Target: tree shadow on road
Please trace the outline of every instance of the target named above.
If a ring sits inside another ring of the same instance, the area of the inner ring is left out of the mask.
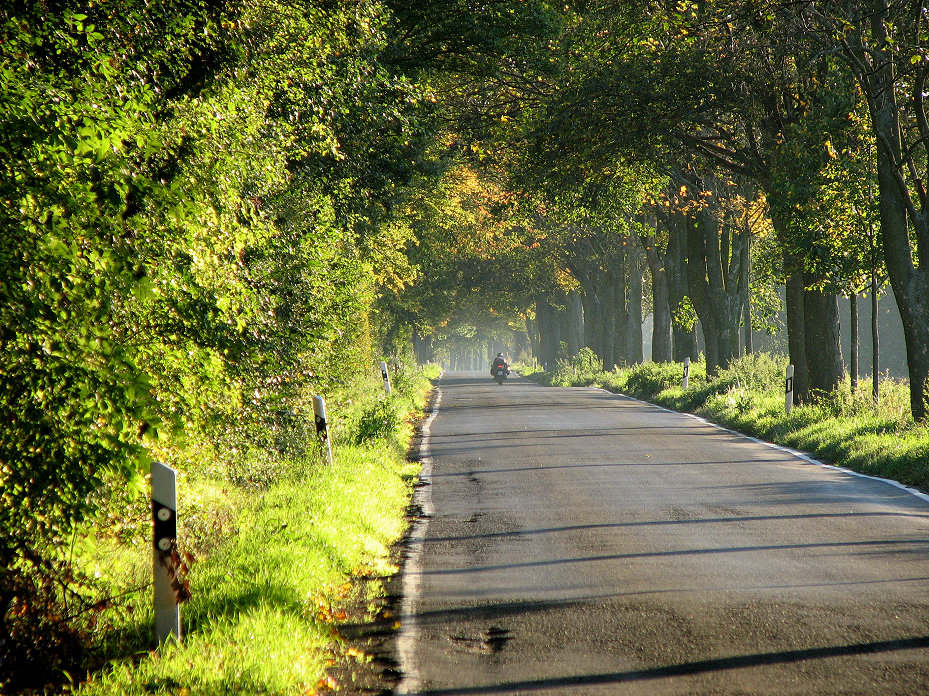
[[[464,696],[470,694],[489,694],[548,690],[568,687],[606,685],[645,681],[762,666],[784,664],[839,657],[870,655],[929,648],[929,635],[909,638],[759,653],[686,662],[678,664],[617,672],[556,677],[533,680],[515,681],[489,685],[437,689],[422,691],[418,696]]]

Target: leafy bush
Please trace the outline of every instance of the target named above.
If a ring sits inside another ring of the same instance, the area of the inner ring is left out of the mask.
[[[386,439],[396,432],[402,421],[402,413],[396,400],[385,396],[378,399],[371,405],[361,412],[353,438],[355,445],[362,445],[371,443],[379,439]]]
[[[655,395],[670,387],[681,384],[683,374],[681,365],[672,363],[661,364],[652,362],[648,362],[625,369],[619,370],[625,379],[625,388],[627,392],[633,395],[645,397]],[[691,366],[691,377],[692,383],[698,381],[694,363]]]
[[[578,354],[568,359],[562,358],[558,360],[555,370],[547,374],[547,382],[553,386],[567,386],[576,385],[587,386],[598,383],[599,378],[603,371],[602,363],[591,348],[583,347]]]

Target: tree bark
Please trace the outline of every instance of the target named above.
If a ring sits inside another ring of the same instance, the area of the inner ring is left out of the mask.
[[[751,300],[751,231],[747,230],[748,235],[746,241],[746,259],[743,265],[744,278],[743,279],[743,303],[744,313],[743,317],[744,351],[746,355],[754,352],[752,325]]]
[[[852,395],[858,390],[859,367],[859,332],[858,299],[857,292],[852,292],[849,297],[850,329],[850,364],[849,368],[851,389]]]
[[[822,395],[836,390],[841,382],[844,368],[842,359],[840,325],[837,294],[815,289],[805,290],[804,304],[806,352],[810,395]]]
[[[540,361],[550,369],[554,367],[559,357],[562,337],[561,332],[562,323],[559,316],[558,308],[554,306],[548,298],[539,298],[536,303],[536,311],[540,340]]]
[[[624,357],[626,364],[641,364],[644,358],[642,329],[643,321],[643,283],[644,267],[641,256],[637,249],[628,255],[628,297],[624,335]]]
[[[604,280],[603,285],[598,291],[604,295],[600,301],[600,306],[603,317],[603,342],[601,358],[603,362],[604,370],[611,370],[617,361],[617,345],[618,329],[624,325],[622,313],[624,312],[624,295],[620,294],[619,284],[615,280],[615,274],[609,273]]]
[[[794,404],[800,404],[809,401],[809,374],[807,362],[807,344],[805,336],[805,297],[803,277],[801,272],[788,272],[786,279],[785,298],[787,319],[789,360],[794,367]]]
[[[674,320],[674,314],[689,294],[687,282],[687,249],[686,245],[687,223],[685,216],[679,212],[670,216],[667,225],[669,236],[668,246],[664,261],[665,274],[668,285],[668,304],[671,321],[672,343],[672,357],[675,362],[682,362],[688,357],[694,360],[698,359],[696,336],[694,328],[687,328]]]
[[[773,211],[776,209],[772,206],[771,218],[772,226],[782,248],[785,279],[785,300],[789,361],[794,367],[794,377],[793,384],[794,404],[800,404],[809,401],[809,386],[805,331],[804,289],[803,260],[792,256],[789,234],[785,221]]]
[[[527,316],[525,320],[526,332],[529,340],[531,353],[541,365],[541,349],[539,337],[537,319],[534,320]]]
[[[597,356],[602,361],[604,357],[604,319],[601,309],[601,304],[598,294],[598,288],[596,282],[586,270],[575,266],[573,271],[582,288],[581,298],[584,312],[584,342]]]
[[[716,199],[711,195],[708,206],[698,211],[687,231],[687,277],[690,296],[700,320],[706,344],[707,373],[714,374],[727,367],[739,352],[739,328],[742,312],[742,281],[744,277],[743,265],[747,259],[747,230],[737,229],[735,235],[731,226],[721,224],[710,207]],[[704,183],[695,177],[693,181],[696,191],[702,190]],[[711,190],[713,184],[708,184],[706,189]]]
[[[569,356],[576,356],[584,344],[584,326],[583,307],[581,299],[578,292],[572,290],[567,295],[565,299],[566,307],[565,317],[566,321],[563,332],[567,350]]]
[[[669,301],[669,291],[667,274],[663,268],[652,270],[653,312],[652,350],[651,357],[652,361],[660,363],[670,362],[672,358],[672,325]]]
[[[875,405],[879,402],[880,389],[879,386],[880,360],[878,310],[878,286],[876,277],[872,272],[871,285],[871,326],[872,348],[872,395]]]
[[[705,230],[701,228],[701,222],[705,225],[709,224],[708,216],[702,213],[697,216],[689,216],[687,230],[687,280],[690,299],[699,318],[704,337],[706,352],[707,374],[716,374],[719,366],[718,355],[717,334],[714,319],[710,313],[707,295]]]
[[[871,28],[875,48],[864,54],[863,64],[870,65],[870,70],[858,76],[867,96],[877,145],[876,152],[881,240],[890,281],[903,324],[908,366],[911,409],[915,421],[925,422],[929,416],[929,297],[929,238],[925,210],[917,210],[911,198],[906,176],[901,137],[901,113],[897,101],[897,83],[893,61],[895,48],[888,41],[888,0],[875,0],[871,17]],[[912,216],[917,242],[915,251],[920,261],[917,269],[909,235],[907,212]]]

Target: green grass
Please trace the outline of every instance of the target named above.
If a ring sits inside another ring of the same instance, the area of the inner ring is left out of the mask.
[[[380,576],[397,571],[389,562],[389,548],[404,532],[404,513],[415,468],[396,461],[389,448],[338,448],[333,466],[314,466],[302,477],[294,476],[249,499],[234,515],[234,533],[191,568],[189,579],[193,598],[181,608],[186,634],[183,642],[145,655],[139,660],[121,660],[112,668],[92,677],[77,694],[200,694],[206,696],[234,693],[269,694],[307,694],[324,676],[327,657],[335,642],[333,606],[346,598],[346,580],[353,575]]]
[[[875,406],[870,394],[870,384],[853,395],[847,380],[837,392],[812,404],[795,407],[789,417],[785,411],[783,388],[787,359],[762,353],[750,355],[736,361],[726,370],[711,378],[707,377],[704,362],[691,363],[689,390],[682,390],[683,365],[679,363],[665,364],[647,363],[606,373],[590,363],[589,355],[575,361],[562,361],[554,371],[543,372],[532,366],[517,366],[521,373],[541,383],[556,386],[599,386],[615,392],[620,392],[676,410],[698,414],[714,422],[761,439],[805,451],[826,462],[868,474],[891,479],[929,491],[929,427],[914,423],[910,415],[908,385],[898,380],[882,379],[880,402]]]
[[[119,596],[100,625],[96,653],[109,659],[105,667],[92,671],[72,692],[84,696],[134,695],[211,696],[223,694],[312,694],[326,689],[326,668],[344,650],[336,626],[344,617],[342,608],[358,600],[354,577],[381,578],[397,572],[390,559],[390,548],[405,532],[405,514],[419,466],[405,461],[415,415],[422,410],[434,368],[411,377],[389,399],[372,390],[370,398],[355,399],[347,414],[334,420],[334,463],[331,467],[309,458],[293,463],[267,487],[239,486],[199,471],[184,476],[179,487],[180,544],[194,556],[188,577],[192,598],[181,607],[184,641],[153,649],[152,566],[146,503],[128,499],[120,519],[142,519],[137,528],[121,528],[107,519],[74,543],[81,567],[96,577],[102,592]],[[380,592],[378,582],[365,582],[365,592]]]

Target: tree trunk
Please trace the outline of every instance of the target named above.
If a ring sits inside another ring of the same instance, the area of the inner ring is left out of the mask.
[[[858,299],[857,292],[852,292],[849,298],[850,326],[850,365],[849,369],[850,375],[851,391],[853,395],[858,389],[859,367],[859,332]]]
[[[625,341],[625,357],[627,364],[641,364],[644,358],[642,334],[643,314],[643,279],[644,269],[639,253],[631,253],[629,260],[628,310],[626,314]]]
[[[664,363],[672,361],[672,325],[669,301],[669,291],[667,274],[664,269],[652,270],[653,308],[653,326],[651,359],[655,362]]]
[[[787,319],[789,359],[794,368],[794,404],[800,404],[809,401],[809,373],[808,369],[805,330],[805,294],[802,272],[788,272],[786,280],[785,294]]]
[[[795,405],[809,401],[809,386],[805,331],[804,290],[803,261],[791,255],[789,235],[784,220],[774,212],[772,205],[771,223],[783,251],[783,261],[785,277],[785,302],[789,359],[794,368],[793,392]]]
[[[712,375],[718,371],[718,349],[716,328],[714,319],[711,315],[707,295],[705,230],[700,227],[710,224],[709,216],[702,213],[695,217],[689,216],[687,230],[687,279],[690,299],[699,318],[704,337],[706,352],[707,373]]]
[[[871,287],[872,298],[871,301],[871,325],[872,347],[872,395],[875,405],[878,405],[880,390],[879,385],[880,363],[878,308],[878,286],[876,277],[872,272]]]
[[[743,300],[744,316],[743,314],[744,352],[746,355],[754,352],[752,327],[751,300],[751,231],[747,230],[748,235],[746,241],[746,258],[743,268],[744,277],[743,280]]]
[[[584,344],[590,348],[605,365],[605,357],[606,353],[605,342],[606,331],[603,304],[600,297],[602,290],[593,275],[580,268],[574,268],[573,270],[583,290],[581,297],[584,313]]]
[[[569,356],[576,356],[584,344],[584,328],[583,305],[580,297],[577,291],[571,290],[566,297],[566,323],[564,332],[563,332],[567,350]]]
[[[547,298],[539,298],[536,303],[536,311],[540,340],[540,361],[549,369],[553,369],[559,356],[561,339],[561,322],[558,315],[558,311]]]
[[[530,345],[531,353],[541,365],[541,349],[539,337],[537,319],[533,320],[527,316],[525,320],[526,331]]]
[[[668,305],[671,322],[672,344],[672,359],[677,362],[682,362],[687,358],[698,359],[696,335],[693,327],[687,328],[674,320],[675,313],[685,299],[689,297],[686,268],[686,219],[683,214],[678,213],[670,216],[668,223],[669,242],[664,261],[665,275],[668,286]]]
[[[836,390],[841,382],[843,374],[838,298],[836,294],[814,289],[805,291],[804,304],[806,352],[810,395],[822,395]]]
[[[618,320],[617,297],[619,289],[614,281],[614,277],[610,275],[606,279],[603,285],[597,289],[603,319],[602,321],[603,335],[601,359],[603,363],[604,370],[611,370],[617,359],[616,349],[617,341],[617,330],[624,324]]]
[[[646,253],[646,259],[652,282],[652,308],[653,324],[651,360],[658,363],[670,362],[672,358],[672,349],[671,316],[669,302],[669,292],[668,277],[662,259],[662,255],[657,248],[655,241],[655,236],[653,232],[648,238],[642,238]]]
[[[707,373],[712,375],[727,367],[739,353],[739,328],[742,312],[742,281],[744,277],[743,265],[747,260],[747,231],[740,229],[721,225],[710,206],[699,210],[687,231],[687,277],[690,296],[700,320],[706,344]],[[698,188],[704,183],[695,177],[694,182]],[[709,197],[710,205],[714,205],[715,197]]]
[[[908,366],[911,410],[915,421],[924,422],[929,414],[929,288],[929,253],[924,215],[914,215],[919,268],[914,263],[907,219],[907,212],[910,195],[905,177],[901,138],[901,116],[896,100],[897,87],[893,64],[895,47],[889,45],[886,24],[887,2],[878,2],[871,19],[875,50],[873,54],[876,64],[862,79],[867,90],[872,124],[877,143],[876,154],[881,238],[888,274],[903,324]]]

